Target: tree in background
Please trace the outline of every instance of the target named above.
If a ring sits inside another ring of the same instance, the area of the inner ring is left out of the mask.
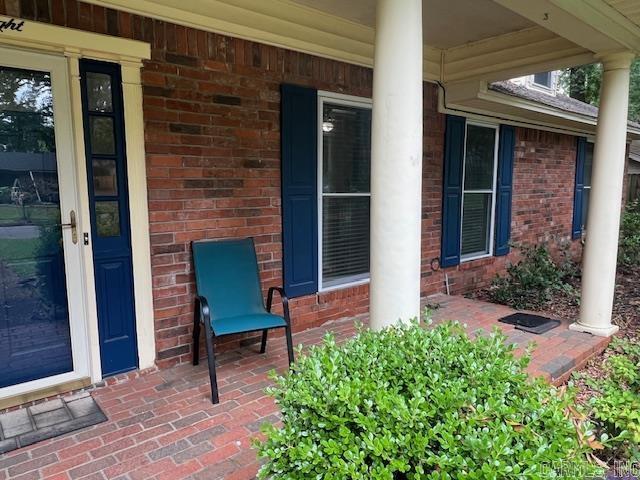
[[[569,96],[578,100],[597,106],[599,105],[600,88],[602,79],[602,65],[595,62],[595,64],[584,65],[564,70],[560,76],[560,85]],[[629,105],[629,119],[640,123],[640,59],[634,62],[631,67],[631,77]]]

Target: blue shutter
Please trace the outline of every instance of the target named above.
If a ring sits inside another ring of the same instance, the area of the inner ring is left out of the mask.
[[[466,121],[464,117],[448,115],[446,122],[443,195],[442,220],[441,266],[447,267],[460,264],[462,191],[465,133]]]
[[[500,130],[498,158],[497,196],[496,203],[495,247],[494,252],[494,256],[503,256],[508,254],[510,250],[509,246],[511,230],[513,178],[515,139],[515,129],[513,126],[501,125]]]
[[[584,174],[586,147],[586,137],[577,137],[577,145],[576,168],[573,212],[572,235],[572,240],[580,239],[582,235],[582,217],[583,201],[584,179]]]
[[[317,93],[315,89],[285,84],[281,89],[281,126],[283,249],[284,288],[288,297],[296,297],[317,292],[318,266],[317,175]]]

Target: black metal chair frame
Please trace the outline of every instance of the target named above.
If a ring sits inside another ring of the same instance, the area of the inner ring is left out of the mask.
[[[282,302],[285,322],[285,326],[231,333],[223,335],[216,336],[211,325],[211,315],[209,305],[207,299],[202,296],[196,296],[194,314],[193,343],[193,355],[192,359],[194,367],[199,364],[199,343],[201,323],[204,323],[205,337],[205,342],[207,350],[207,356],[211,389],[211,399],[213,404],[219,403],[219,398],[215,360],[215,341],[217,337],[227,336],[239,333],[249,333],[262,330],[262,335],[260,353],[265,354],[267,343],[268,330],[273,330],[284,327],[286,340],[289,364],[290,366],[294,361],[294,355],[291,331],[291,327],[288,298],[285,294],[284,289],[280,287],[269,287],[266,310],[271,313],[274,292],[277,291],[280,295]]]

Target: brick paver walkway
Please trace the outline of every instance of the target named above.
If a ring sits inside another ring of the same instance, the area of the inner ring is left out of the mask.
[[[152,479],[156,480],[205,479],[245,480],[254,478],[259,465],[250,443],[263,422],[275,422],[278,418],[277,408],[262,390],[270,383],[266,373],[273,368],[283,373],[287,363],[283,337],[271,339],[266,355],[257,354],[258,346],[247,347],[239,351],[220,355],[218,372],[221,400],[219,405],[210,404],[206,361],[197,367],[182,365],[166,370],[124,376],[109,380],[106,386],[94,389],[92,394],[108,417],[108,422],[70,434],[41,442],[0,456],[0,479],[112,479],[125,480]],[[466,323],[470,331],[487,330],[498,324],[507,333],[510,340],[524,346],[533,339],[538,343],[530,369],[533,374],[542,374],[555,380],[566,377],[568,371],[585,362],[588,357],[606,346],[606,340],[568,331],[565,324],[545,334],[537,336],[517,331],[511,326],[496,323],[497,318],[513,312],[509,308],[456,297],[443,296],[431,297],[428,302],[441,304],[434,314],[434,320],[453,319]],[[342,340],[354,334],[353,319],[345,319],[294,335],[294,342],[307,345],[320,342],[324,333],[330,329]]]

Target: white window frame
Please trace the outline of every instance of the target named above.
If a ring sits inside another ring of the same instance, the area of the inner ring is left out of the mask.
[[[324,286],[323,281],[323,200],[326,197],[371,197],[371,193],[370,188],[368,193],[323,193],[323,132],[322,128],[323,120],[323,109],[325,103],[368,109],[372,110],[372,100],[369,98],[348,95],[325,91],[317,91],[317,98],[317,183],[318,235],[318,292],[325,292],[369,283],[370,279],[370,272],[360,275],[348,277],[336,281],[330,285]]]
[[[530,75],[529,87],[535,90],[541,91],[545,93],[551,93],[555,94],[555,90],[557,78],[556,71],[550,71],[548,72],[537,72],[540,73],[549,73],[550,79],[550,85],[548,86],[544,84],[537,83],[535,80],[535,74]]]
[[[492,123],[474,120],[472,121],[467,120],[465,127],[464,146],[462,181],[462,189],[460,215],[461,220],[460,225],[460,251],[461,255],[460,259],[461,263],[491,257],[494,255],[496,199],[499,146],[499,125]],[[491,189],[480,189],[466,190],[465,187],[467,136],[469,125],[491,128],[495,131],[494,161],[493,168],[493,180]],[[464,218],[464,199],[466,193],[491,193],[491,210],[489,232],[489,244],[488,253],[481,253],[462,255],[462,233]]]

